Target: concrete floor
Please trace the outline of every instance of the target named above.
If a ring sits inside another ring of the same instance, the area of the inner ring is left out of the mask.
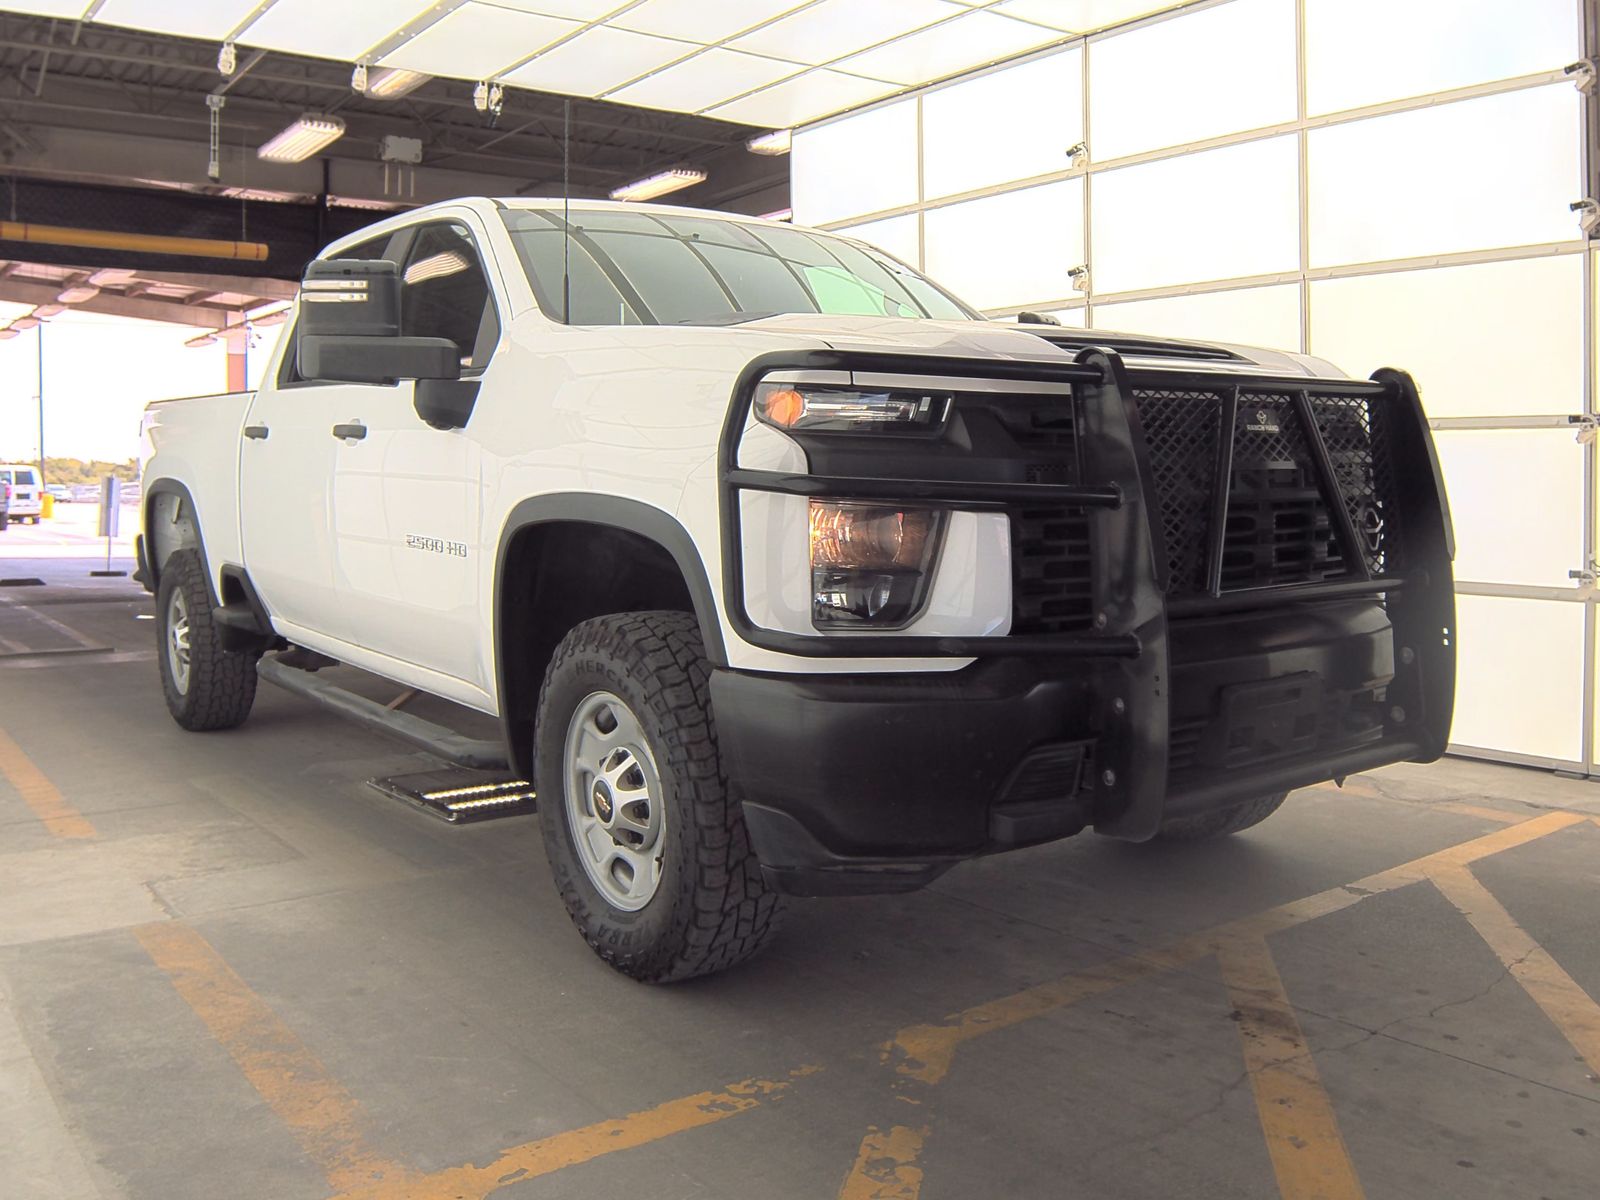
[[[330,1197],[674,1198],[1305,1197],[1594,1198],[1600,1184],[1600,826],[1600,787],[1455,759],[1301,792],[1259,830],[1202,848],[1130,846],[1087,837],[968,865],[912,897],[796,904],[777,947],[740,971],[668,989],[646,989],[610,972],[587,951],[558,905],[531,816],[454,828],[374,794],[363,782],[427,760],[264,686],[250,723],[233,734],[187,735],[163,711],[142,592],[72,577],[73,588],[0,588],[0,639],[65,654],[0,657],[0,1197],[26,1198]]]

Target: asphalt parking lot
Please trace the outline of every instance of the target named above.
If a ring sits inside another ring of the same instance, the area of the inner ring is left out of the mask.
[[[671,988],[648,989],[612,973],[584,947],[552,891],[533,816],[454,828],[375,793],[364,781],[426,765],[425,758],[265,686],[249,723],[231,734],[186,735],[169,720],[159,695],[148,600],[127,580],[90,582],[0,589],[0,1123],[0,1197],[363,1198],[645,1198],[1328,1197],[1593,1200],[1600,1183],[1600,793],[1595,784],[1460,760],[1395,768],[1299,794],[1258,830],[1200,848],[1125,845],[1087,837],[959,867],[926,892],[899,898],[796,903],[775,949],[740,970]]]

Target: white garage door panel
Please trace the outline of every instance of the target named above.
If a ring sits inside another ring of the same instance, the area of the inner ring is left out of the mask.
[[[1094,327],[1116,332],[1145,333],[1159,336],[1220,341],[1293,350],[1300,344],[1300,288],[1292,284],[1094,306]]]
[[[1308,136],[1311,263],[1315,266],[1362,263],[1495,248],[1563,242],[1575,237],[1574,221],[1567,205],[1583,193],[1580,166],[1580,94],[1569,83],[1552,85],[1312,130]]]
[[[1573,500],[1583,494],[1583,450],[1570,430],[1436,430],[1434,435],[1449,494],[1458,543],[1455,571],[1456,580],[1565,587],[1571,584],[1567,571],[1582,565],[1582,510]]]
[[[1311,351],[1363,379],[1380,366],[1401,367],[1415,375],[1430,418],[1577,413],[1584,409],[1583,346],[1583,259],[1580,253],[1561,256],[1320,281],[1311,283]]]
[[[1458,681],[1453,743],[1575,763],[1582,757],[1583,632],[1584,604],[1462,595],[1457,597]]]
[[[1083,261],[1082,181],[1072,180],[930,210],[923,216],[927,273],[973,305],[986,309],[1068,297],[1073,290],[1069,270]]]

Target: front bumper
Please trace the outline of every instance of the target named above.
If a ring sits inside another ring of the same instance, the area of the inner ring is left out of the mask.
[[[758,856],[771,883],[796,895],[848,894],[914,890],[966,858],[1071,835],[1085,828],[1139,841],[1154,835],[1165,819],[1225,808],[1264,794],[1317,783],[1397,761],[1437,757],[1444,734],[1398,702],[1421,686],[1422,658],[1403,660],[1401,641],[1381,604],[1356,600],[1176,623],[1170,630],[1171,689],[1155,707],[1117,709],[1102,674],[1084,665],[1014,657],[986,660],[947,674],[776,676],[717,671],[711,689],[720,742]],[[1164,740],[1128,735],[1128,730],[1171,730]]]

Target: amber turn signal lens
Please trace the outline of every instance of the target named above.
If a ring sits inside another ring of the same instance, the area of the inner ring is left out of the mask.
[[[763,399],[765,415],[773,424],[785,428],[792,428],[806,413],[806,401],[799,392],[791,388],[769,391]]]

